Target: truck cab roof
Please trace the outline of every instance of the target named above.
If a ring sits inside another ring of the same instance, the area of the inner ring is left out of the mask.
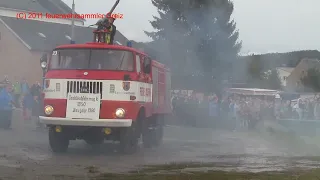
[[[143,52],[131,47],[119,45],[110,45],[105,43],[95,42],[87,42],[89,43],[79,44],[67,44],[58,46],[54,49],[64,49],[89,48],[109,49],[120,50],[129,51],[144,55],[145,56],[150,57],[145,53]],[[157,62],[159,61],[153,60],[152,63],[154,66],[166,69],[169,69],[164,64]]]

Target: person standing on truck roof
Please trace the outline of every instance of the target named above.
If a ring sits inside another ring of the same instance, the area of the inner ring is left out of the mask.
[[[109,44],[113,44],[115,33],[116,35],[116,26],[114,24],[115,18],[109,17],[108,18],[108,23],[107,23],[105,28],[110,31],[109,32],[109,33],[106,34],[106,43]]]

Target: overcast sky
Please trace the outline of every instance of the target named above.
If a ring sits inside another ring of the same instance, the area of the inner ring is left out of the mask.
[[[305,49],[316,49],[320,50],[320,13],[319,9],[320,5],[320,0],[233,0],[235,8],[233,16],[237,23],[237,27],[240,32],[240,38],[243,42],[242,53],[253,52],[259,53],[274,52],[282,52]],[[123,14],[123,19],[120,19],[115,22],[117,29],[121,32],[128,38],[137,41],[151,41],[144,33],[143,30],[153,30],[149,22],[153,15],[157,15],[157,9],[152,5],[151,0],[121,0],[118,6],[114,12]],[[109,11],[115,0],[75,0],[76,6],[77,13],[105,13]],[[72,0],[64,0],[71,8]],[[87,19],[88,23],[93,23],[97,20],[91,19]]]

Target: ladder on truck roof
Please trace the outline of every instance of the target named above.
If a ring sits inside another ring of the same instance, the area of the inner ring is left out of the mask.
[[[106,43],[106,35],[110,33],[108,30],[94,30],[93,33],[94,34],[93,41],[94,42]]]

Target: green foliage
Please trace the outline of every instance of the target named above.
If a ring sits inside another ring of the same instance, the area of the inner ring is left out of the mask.
[[[152,32],[144,32],[155,41],[151,45],[160,52],[157,59],[170,59],[169,65],[174,73],[184,75],[202,74],[207,79],[214,77],[219,80],[226,78],[232,70],[232,63],[237,60],[237,55],[241,48],[242,43],[238,41],[239,33],[236,27],[235,21],[231,19],[232,12],[234,7],[232,2],[228,0],[192,0],[188,1],[182,0],[152,0],[153,5],[158,7],[159,17],[154,17],[154,20],[150,22],[152,26],[156,31]]]
[[[261,55],[253,55],[251,56],[250,57],[250,58],[247,71],[248,71],[249,75],[250,75],[249,80],[261,80],[263,75],[262,76],[263,70],[263,65],[261,59]]]
[[[278,71],[276,69],[272,69],[274,70],[270,70],[272,71],[266,75],[264,81],[262,81],[264,87],[263,88],[269,89],[280,90],[282,89],[282,85],[281,81],[279,77]]]
[[[270,70],[266,69],[262,60],[261,55],[251,55],[250,58],[247,69],[248,75],[247,80],[247,84],[251,87],[259,88],[274,89],[279,90],[282,88],[281,81],[279,77],[279,75],[276,69]]]
[[[304,87],[312,89],[314,91],[319,92],[320,90],[320,70],[319,70],[315,68],[310,68],[312,69],[308,69],[307,74],[302,77],[301,78],[301,82]]]
[[[271,69],[285,65],[289,67],[296,67],[303,58],[320,59],[320,52],[316,50],[305,50],[301,51],[295,51],[283,53],[271,53],[263,54],[259,55],[261,60],[264,64],[264,67],[267,69]],[[250,56],[242,56],[241,59],[243,63],[243,61],[247,62],[250,62],[252,55],[248,55]]]

